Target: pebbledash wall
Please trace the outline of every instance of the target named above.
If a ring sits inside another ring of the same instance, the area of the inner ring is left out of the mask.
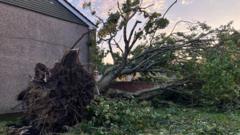
[[[34,71],[34,67],[36,63],[40,62],[47,65],[48,67],[52,67],[54,62],[58,61],[63,55],[65,50],[71,46],[82,34],[88,31],[88,27],[86,26],[73,23],[65,21],[59,19],[44,15],[38,13],[13,6],[0,3],[0,114],[7,113],[11,113],[19,111],[17,105],[19,104],[16,100],[17,94],[26,87]],[[89,37],[85,37],[79,44],[80,52],[80,59],[83,65],[87,65],[88,63],[89,49],[87,43]]]

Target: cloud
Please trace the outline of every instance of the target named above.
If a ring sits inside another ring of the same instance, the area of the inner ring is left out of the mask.
[[[80,10],[82,9],[82,6],[84,2],[90,2],[92,3],[92,7],[97,11],[98,15],[102,16],[103,17],[107,16],[109,11],[112,10],[112,11],[116,9],[117,7],[117,2],[122,3],[126,0],[67,0]],[[165,8],[166,10],[166,5],[167,5],[172,2],[169,1],[175,1],[173,0],[142,0],[143,2],[143,6],[146,6],[153,5],[147,10],[152,11],[156,11],[160,12]],[[180,0],[179,3],[181,3],[183,5],[188,5],[192,3],[193,3],[194,0]]]
[[[122,3],[126,0],[103,0],[105,1],[101,0],[67,0],[70,2],[79,9],[80,9],[82,8],[82,4],[85,2],[91,2],[93,7],[97,12],[99,14],[102,16],[106,16],[110,10],[115,10],[117,7],[117,2]],[[165,2],[165,0],[143,0],[143,6],[147,6],[152,5],[149,9],[151,11],[158,11],[163,9]]]
[[[188,5],[192,3],[194,1],[192,0],[181,0],[181,4],[186,5]]]

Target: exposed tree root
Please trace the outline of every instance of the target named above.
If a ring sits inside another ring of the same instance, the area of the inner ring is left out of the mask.
[[[19,128],[17,128],[8,134],[17,135],[21,132],[25,132],[29,134],[34,130],[34,135],[40,134],[44,135],[51,132],[64,132],[67,126],[72,126],[81,121],[85,115],[85,111],[86,107],[91,101],[94,97],[95,82],[92,76],[86,71],[80,63],[79,58],[78,50],[70,50],[62,59],[60,63],[56,63],[54,67],[50,70],[44,65],[40,63],[36,65],[35,72],[35,76],[33,80],[30,84],[28,88],[19,94],[18,100],[22,101],[25,107],[25,116],[23,120],[24,124]],[[18,134],[13,132],[18,131]]]

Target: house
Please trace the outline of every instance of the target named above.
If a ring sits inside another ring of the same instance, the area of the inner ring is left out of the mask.
[[[65,0],[0,0],[0,73],[0,113],[10,113],[18,111],[17,106],[19,104],[16,100],[16,95],[26,87],[30,79],[30,76],[33,75],[33,70],[36,63],[40,62],[50,67],[63,56],[65,50],[69,48],[78,40],[81,35],[85,34],[92,29],[96,29],[96,26],[86,17]],[[83,65],[87,68],[89,63],[90,48],[88,44],[91,36],[87,35],[81,41],[78,46],[80,49],[80,59]]]

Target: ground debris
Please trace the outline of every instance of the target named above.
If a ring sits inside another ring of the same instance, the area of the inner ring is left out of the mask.
[[[48,69],[45,65],[38,63],[35,68],[35,74],[34,78],[27,89],[21,92],[18,97],[18,100],[22,101],[25,107],[25,115],[23,119],[24,126],[19,128],[15,128],[15,131],[19,130],[19,132],[21,128],[24,128],[24,131],[29,131],[25,127],[30,127],[28,128],[34,131],[37,130],[38,134],[43,135],[50,132],[64,132],[66,126],[72,126],[81,121],[85,115],[86,111],[85,110],[87,105],[89,105],[91,101],[94,97],[95,82],[93,78],[83,67],[80,63],[79,57],[79,51],[75,50],[71,50],[66,53],[60,62],[55,64],[55,65],[52,69]],[[36,133],[33,134],[36,135]]]

